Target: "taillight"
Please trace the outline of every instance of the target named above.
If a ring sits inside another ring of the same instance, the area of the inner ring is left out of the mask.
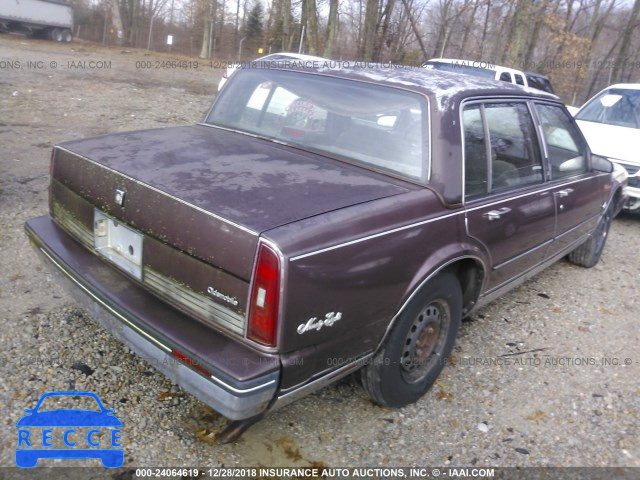
[[[277,253],[271,248],[262,242],[259,246],[250,298],[248,328],[248,338],[266,346],[275,346],[277,342],[277,335],[280,292],[280,262]]]

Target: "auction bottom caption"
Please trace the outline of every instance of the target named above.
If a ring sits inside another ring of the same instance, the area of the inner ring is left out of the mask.
[[[370,467],[340,468],[317,468],[313,467],[287,468],[277,468],[265,467],[263,468],[222,468],[200,469],[179,468],[167,469],[141,468],[134,470],[138,478],[157,477],[206,478],[235,479],[302,479],[313,478],[328,479],[332,478],[339,479],[361,478],[366,479],[392,479],[401,478],[412,479],[435,478],[461,478],[484,479],[495,478],[495,468],[459,468],[447,467],[443,468],[415,467],[390,468]]]

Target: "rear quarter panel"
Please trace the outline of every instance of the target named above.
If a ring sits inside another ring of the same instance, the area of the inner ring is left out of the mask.
[[[436,195],[425,187],[409,193],[356,206],[309,219],[268,232],[268,236],[282,247],[285,257],[287,275],[283,306],[283,320],[281,332],[281,350],[283,354],[283,374],[281,388],[288,389],[323,371],[344,365],[376,349],[392,320],[404,303],[428,275],[453,259],[465,255],[487,259],[479,247],[461,242],[466,236],[462,209],[445,209]],[[298,328],[312,319],[322,320],[332,313],[341,317],[331,325],[299,333]]]

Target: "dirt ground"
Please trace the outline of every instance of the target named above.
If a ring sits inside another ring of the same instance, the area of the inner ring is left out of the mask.
[[[0,466],[14,466],[17,421],[43,392],[71,388],[97,392],[108,408],[114,408],[124,424],[125,469],[143,466],[359,466],[640,466],[640,329],[638,324],[640,271],[640,218],[623,214],[615,220],[601,264],[587,271],[562,261],[486,308],[463,325],[452,360],[432,390],[418,403],[397,411],[374,406],[352,380],[346,380],[272,414],[249,430],[236,445],[215,446],[211,438],[225,423],[217,414],[160,376],[97,326],[53,281],[30,248],[22,227],[27,219],[47,213],[48,164],[51,146],[58,142],[112,132],[199,122],[211,104],[222,71],[200,60],[82,43],[61,44],[11,35],[0,35],[0,349],[0,409],[5,416],[0,429]],[[483,360],[509,354],[526,362],[487,366]],[[42,461],[44,465],[63,465],[58,461]]]

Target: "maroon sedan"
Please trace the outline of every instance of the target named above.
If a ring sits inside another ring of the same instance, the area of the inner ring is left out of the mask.
[[[296,69],[295,67],[240,69],[221,92],[202,124],[117,134],[64,143],[53,148],[49,214],[26,222],[26,231],[40,253],[102,325],[175,382],[236,423],[236,433],[264,414],[359,369],[363,386],[375,402],[396,408],[418,400],[435,381],[452,349],[462,318],[566,255],[573,262],[590,268],[599,260],[611,220],[624,201],[624,181],[616,180],[611,162],[591,154],[573,119],[556,96],[488,80],[423,70]]]

